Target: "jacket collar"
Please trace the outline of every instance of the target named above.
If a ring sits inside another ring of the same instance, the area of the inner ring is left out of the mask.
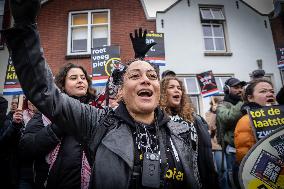
[[[124,124],[113,129],[103,138],[102,143],[103,144],[111,151],[116,154],[124,160],[128,165],[128,166],[132,168],[134,163],[134,145],[133,140],[130,129]]]
[[[124,103],[120,103],[118,107],[115,111],[115,115],[118,119],[116,124],[119,125],[113,129],[106,135],[102,141],[102,142],[107,148],[120,157],[132,168],[134,163],[134,144],[132,135],[129,126],[131,127],[135,127],[135,123],[134,121],[128,112],[126,108]],[[171,119],[167,116],[166,116],[160,108],[155,109],[158,121],[158,125],[159,127],[166,126],[166,123]],[[123,122],[125,123],[127,124],[123,124]]]

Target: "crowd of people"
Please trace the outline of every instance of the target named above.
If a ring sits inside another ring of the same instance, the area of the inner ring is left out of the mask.
[[[204,118],[197,114],[181,80],[177,77],[174,71],[168,70],[162,73],[161,80],[155,66],[143,60],[147,52],[154,44],[146,44],[146,32],[141,29],[130,35],[136,59],[123,64],[123,68],[114,71],[108,86],[104,103],[99,105],[93,101],[97,98],[95,90],[91,86],[91,80],[83,67],[71,63],[64,65],[54,78],[44,58],[40,44],[40,38],[35,21],[40,5],[40,0],[19,2],[11,0],[11,9],[15,22],[14,27],[3,32],[20,82],[25,95],[23,106],[19,108],[17,97],[12,100],[10,110],[7,114],[8,101],[0,95],[0,186],[9,189],[42,189],[99,188],[106,189],[119,188],[123,189],[130,188],[184,188],[201,189],[218,188],[231,189],[239,188],[238,169],[242,158],[256,142],[248,117],[248,110],[278,104],[283,104],[284,94],[283,86],[276,98],[272,83],[264,78],[257,78],[247,83],[236,78],[230,78],[224,83],[224,97],[212,97],[209,109]]]

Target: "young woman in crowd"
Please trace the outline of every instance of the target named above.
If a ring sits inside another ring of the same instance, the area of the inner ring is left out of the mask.
[[[63,132],[59,127],[54,124],[52,124],[46,127],[41,117],[37,116],[38,120],[27,127],[21,140],[21,149],[26,159],[30,159],[47,156],[47,160],[50,166],[46,184],[46,188],[58,188],[62,189],[65,188],[81,188],[83,189],[88,187],[90,172],[90,167],[85,155],[83,147],[75,138],[75,137]],[[91,80],[88,76],[86,71],[83,67],[69,63],[60,69],[59,73],[55,76],[55,83],[62,92],[80,101],[81,103],[88,104],[92,95],[89,91],[91,84]]]
[[[203,118],[194,113],[194,109],[192,104],[190,103],[189,98],[186,94],[183,84],[177,77],[170,76],[164,78],[161,82],[161,91],[160,106],[170,117],[174,122],[179,123],[178,125],[174,125],[173,129],[174,133],[181,137],[190,146],[192,159],[194,162],[195,173],[195,177],[200,180],[203,185],[202,188],[218,188],[217,182],[216,175],[214,168],[211,145],[210,140],[207,129],[208,127],[206,123]]]
[[[236,149],[236,160],[239,164],[243,158],[254,144],[256,143],[256,139],[253,131],[247,111],[254,109],[260,108],[264,106],[272,106],[275,102],[275,95],[273,86],[271,82],[265,79],[255,79],[257,80],[252,80],[246,88],[244,96],[245,103],[242,107],[242,112],[244,115],[238,122],[235,129],[234,136],[234,141]]]

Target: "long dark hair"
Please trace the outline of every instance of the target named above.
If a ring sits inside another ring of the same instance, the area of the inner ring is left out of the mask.
[[[69,63],[62,67],[61,67],[58,73],[55,77],[55,83],[60,90],[65,93],[64,89],[66,78],[68,71],[73,68],[78,68],[82,70],[85,76],[88,83],[88,88],[86,96],[92,94],[91,90],[92,83],[91,79],[87,73],[87,72],[82,66],[71,63]]]

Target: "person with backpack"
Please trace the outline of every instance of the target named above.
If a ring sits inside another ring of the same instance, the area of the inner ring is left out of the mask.
[[[235,188],[234,184],[234,180],[233,171],[235,163],[235,155],[234,136],[234,132],[237,122],[242,116],[241,109],[243,102],[242,97],[243,93],[243,89],[246,84],[246,81],[241,81],[236,78],[230,78],[225,81],[224,90],[224,95],[225,93],[224,100],[218,106],[216,112],[216,117],[217,137],[218,143],[221,144],[223,153],[222,154],[222,159],[226,158],[228,174],[229,181],[232,188]],[[224,162],[222,160],[222,165]]]
[[[170,188],[165,181],[166,172],[169,162],[176,157],[180,160],[178,165],[184,174],[177,175],[183,187],[195,189],[201,188],[202,184],[194,177],[194,166],[190,147],[181,137],[174,134],[172,126],[178,124],[170,120],[168,116],[159,108],[160,86],[157,73],[152,65],[142,60],[136,60],[129,62],[121,77],[120,93],[122,98],[117,108],[106,116],[103,110],[84,104],[63,93],[55,86],[51,72],[46,63],[40,45],[40,38],[36,28],[35,19],[40,6],[40,0],[22,1],[10,0],[11,8],[15,23],[14,28],[7,30],[3,33],[6,39],[18,77],[24,92],[29,100],[45,115],[58,126],[75,137],[81,144],[87,148],[86,155],[93,163],[90,188],[118,189],[133,188]],[[176,184],[172,179],[171,187],[175,188]],[[174,154],[165,152],[169,147]],[[101,132],[103,127],[108,132]],[[147,52],[148,48],[142,52]]]
[[[189,98],[186,94],[184,85],[181,80],[174,76],[168,76],[161,80],[161,91],[160,106],[169,116],[173,121],[179,123],[173,129],[177,135],[181,137],[190,145],[192,150],[191,155],[194,162],[196,179],[199,179],[202,184],[202,188],[214,188],[218,189],[219,187],[217,176],[214,166],[213,160],[212,151],[209,134],[207,130],[208,126],[205,120],[201,116],[197,115],[194,111],[193,105],[190,103]],[[167,172],[167,173],[171,171],[175,167],[171,167]]]

